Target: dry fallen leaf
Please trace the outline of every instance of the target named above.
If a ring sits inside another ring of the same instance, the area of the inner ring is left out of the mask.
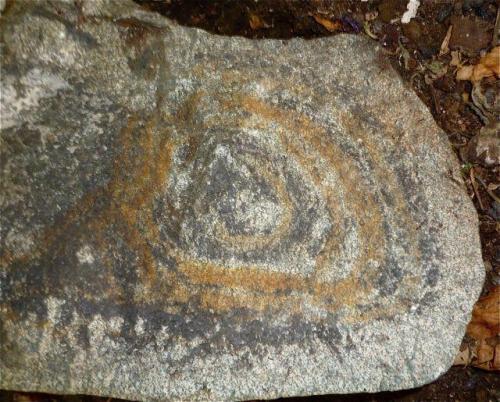
[[[460,52],[458,51],[451,51],[451,58],[450,65],[458,67],[461,66]]]
[[[39,402],[44,400],[43,396],[42,396],[38,394],[33,394],[17,392],[13,394],[13,399],[12,397],[13,402]]]
[[[440,48],[439,56],[441,56],[449,52],[449,44],[450,38],[452,33],[453,25],[450,25],[445,36]]]
[[[500,343],[498,343],[495,348],[495,354],[493,362],[493,369],[498,370],[500,370]]]
[[[474,307],[471,320],[467,328],[467,334],[478,341],[493,337],[500,336],[500,286],[496,286],[485,296],[479,299]]]
[[[326,18],[316,15],[313,16],[316,21],[316,22],[320,24],[330,32],[334,32],[340,29],[342,25],[341,22],[337,21],[332,21]]]
[[[486,341],[481,341],[477,350],[477,361],[476,365],[481,366],[487,364],[492,360],[493,360],[494,354],[494,348],[490,345],[485,342]]]
[[[455,358],[453,365],[461,365],[465,366],[469,364],[471,359],[469,347],[465,347],[464,350],[459,351],[459,352]]]
[[[467,334],[475,340],[471,346],[470,352],[473,357],[468,357],[471,365],[487,370],[500,370],[500,286],[496,286],[485,296],[479,299],[474,307],[471,321],[467,328]],[[460,353],[455,360],[457,361],[460,355]]]
[[[476,367],[486,370],[491,371],[496,371],[500,370],[500,343],[497,343],[493,346],[490,344],[495,342],[495,339],[491,339],[489,342],[485,341],[481,341],[477,347],[477,358],[472,361],[471,364]]]
[[[496,75],[498,78],[500,75],[500,46],[497,46],[484,56],[480,60],[478,64],[474,65],[464,66],[460,67],[457,71],[457,80],[468,80],[474,82],[479,81],[484,78]]]
[[[254,30],[262,28],[266,26],[262,19],[257,15],[255,14],[250,14],[249,17],[249,24],[252,30],[253,29]]]
[[[473,163],[478,163],[487,167],[492,167],[500,165],[500,137],[497,130],[500,128],[500,124],[493,126],[494,130],[481,130],[480,133],[473,137],[469,142],[463,153],[468,162]]]

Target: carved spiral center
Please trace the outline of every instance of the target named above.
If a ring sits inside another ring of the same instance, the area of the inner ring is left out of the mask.
[[[246,235],[270,235],[279,225],[285,214],[278,195],[270,182],[258,174],[254,166],[246,163],[244,155],[238,155],[226,145],[218,145],[215,152],[215,158],[211,164],[206,188],[207,200],[211,212],[216,214],[219,221],[223,223],[226,233],[231,236]]]

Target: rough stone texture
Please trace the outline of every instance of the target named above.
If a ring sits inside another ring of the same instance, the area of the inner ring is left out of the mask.
[[[463,188],[459,168],[446,139],[418,98],[405,86],[372,43],[360,37],[343,36],[307,41],[252,40],[217,36],[176,25],[125,0],[124,1],[10,2],[1,19],[2,73],[1,189],[0,388],[49,392],[96,394],[135,399],[218,400],[386,390],[414,387],[433,380],[451,365],[483,280],[476,214]]]

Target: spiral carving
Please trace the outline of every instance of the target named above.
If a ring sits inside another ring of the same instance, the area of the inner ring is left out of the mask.
[[[335,132],[313,122],[307,115],[273,105],[244,92],[228,97],[223,93],[196,92],[186,97],[182,106],[170,114],[143,119],[136,115],[130,116],[120,136],[119,152],[110,184],[103,190],[89,195],[67,214],[65,226],[50,228],[39,247],[50,252],[52,243],[63,237],[68,225],[81,225],[82,216],[96,246],[102,255],[110,285],[120,282],[113,270],[117,235],[137,258],[131,267],[138,279],[134,292],[135,302],[177,306],[194,299],[200,308],[223,312],[238,308],[262,311],[278,309],[298,313],[308,312],[310,320],[327,313],[343,311],[346,319],[362,320],[390,315],[408,307],[401,299],[411,300],[423,278],[410,270],[419,263],[418,236],[396,173],[383,167],[384,152],[361,124],[344,118]],[[94,206],[98,198],[108,199],[107,207],[95,214]],[[200,115],[211,108],[217,108],[217,117],[203,119]],[[123,297],[119,286],[112,285],[109,291],[115,297]],[[396,248],[403,259],[394,259]]]
[[[483,278],[479,237],[471,231],[478,219],[462,185],[460,171],[445,138],[420,100],[403,85],[374,44],[358,36],[343,35],[310,41],[300,39],[255,41],[214,35],[178,25],[129,1],[12,3],[0,28],[6,47],[2,76],[7,120],[1,131],[0,264],[0,368],[0,385],[7,389],[104,395],[129,399],[238,400],[312,394],[367,392],[418,386],[431,381],[452,361]]]
[[[373,306],[373,302],[388,285],[392,293],[403,290],[408,298],[420,278],[404,269],[418,262],[411,260],[417,255],[415,226],[411,220],[395,174],[378,167],[382,154],[380,147],[370,142],[369,133],[363,136],[363,127],[344,126],[345,133],[333,133],[311,121],[307,116],[268,104],[254,96],[240,94],[229,99],[220,94],[196,93],[187,98],[182,108],[163,122],[153,119],[139,137],[151,137],[145,158],[149,165],[150,179],[144,180],[144,171],[139,171],[144,188],[138,190],[143,196],[141,205],[124,209],[141,211],[129,221],[138,233],[134,247],[142,253],[148,269],[141,270],[141,300],[168,299],[174,302],[185,302],[195,294],[201,306],[218,311],[239,308],[262,310],[286,308],[295,311],[331,312],[347,308],[366,306],[364,314],[355,313],[358,319],[396,312],[401,307],[399,298],[386,294],[385,303]],[[196,111],[205,109],[215,99],[222,116],[201,123]],[[390,253],[396,247],[406,247],[406,261],[391,261]],[[392,262],[396,267],[397,283],[384,284],[383,279]],[[391,238],[387,228],[396,226],[399,236]],[[132,133],[138,128],[132,124],[124,131]],[[127,191],[141,186],[128,184]],[[140,230],[137,226],[149,227],[148,231]],[[336,143],[347,139],[353,143]]]

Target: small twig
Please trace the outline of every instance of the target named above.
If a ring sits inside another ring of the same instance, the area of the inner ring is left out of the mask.
[[[495,195],[488,187],[480,177],[478,175],[477,179],[482,185],[485,189],[488,194],[492,197],[492,199],[499,203],[500,203],[500,198]]]
[[[448,29],[444,39],[441,45],[440,49],[439,56],[441,56],[448,53],[449,51],[449,42],[451,37],[453,26],[454,25],[450,25]]]
[[[473,102],[469,101],[468,103],[467,101],[467,106],[477,115],[484,124],[484,125],[488,125],[489,124],[489,120],[483,113],[480,108],[476,106]]]
[[[402,56],[404,62],[404,66],[406,70],[409,70],[409,65],[410,55],[409,51],[405,48],[401,41],[401,39],[398,40],[398,44],[400,51],[400,60]]]
[[[378,40],[378,36],[374,34],[371,30],[371,29],[370,25],[368,21],[365,21],[363,25],[365,33],[371,38],[377,40]]]
[[[397,56],[400,51],[399,47],[394,50],[395,51],[390,51],[390,50],[383,47],[382,46],[381,51],[385,54],[391,56]]]
[[[493,44],[496,45],[500,44],[500,5],[497,10],[496,22],[495,23],[493,34]]]
[[[419,76],[418,72],[419,71],[415,72],[411,75],[410,80],[410,85],[413,87],[415,87],[419,84],[414,82],[416,81],[416,80]]]
[[[473,189],[480,206],[481,210],[484,210],[485,208],[478,190],[477,181],[476,183],[474,172],[474,168],[473,166],[470,170],[470,177]]]
[[[435,109],[436,113],[440,114],[441,112],[441,108],[438,102],[435,91],[435,87],[434,89],[432,82],[429,86],[430,90],[432,96]]]

